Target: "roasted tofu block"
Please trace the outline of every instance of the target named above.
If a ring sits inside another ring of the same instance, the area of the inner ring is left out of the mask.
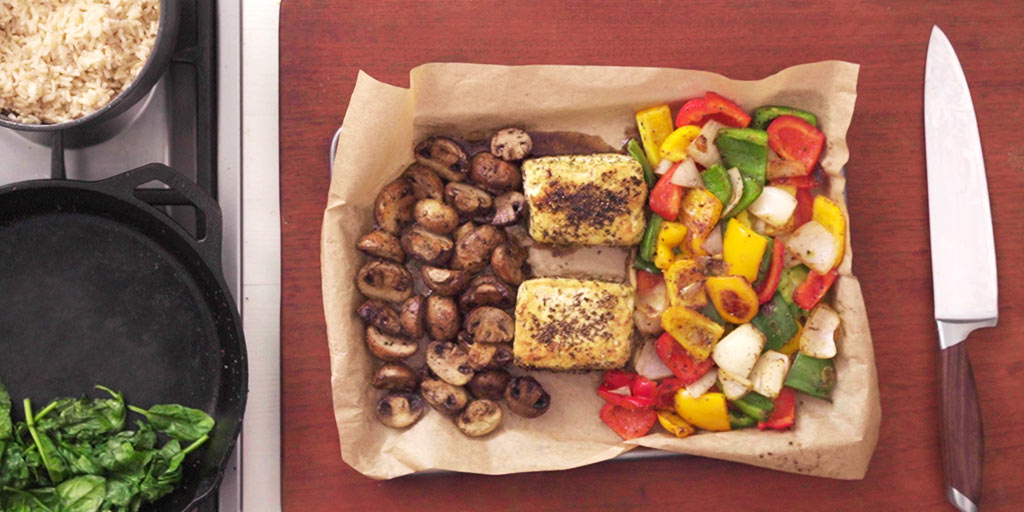
[[[536,242],[560,245],[594,245],[627,246],[639,243],[645,227],[644,206],[647,196],[647,189],[639,163],[630,156],[617,154],[592,154],[543,157],[527,160],[522,165],[524,188],[530,214],[529,233]]]
[[[631,286],[622,284],[561,278],[541,278],[524,281],[519,287],[516,307],[515,332],[513,352],[516,364],[523,367],[556,371],[578,371],[622,368],[628,361],[631,353],[632,315],[634,308],[634,292]]]

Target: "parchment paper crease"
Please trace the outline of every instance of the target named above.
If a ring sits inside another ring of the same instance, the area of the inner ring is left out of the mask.
[[[786,432],[732,431],[677,439],[661,431],[624,443],[597,418],[602,401],[594,392],[600,375],[535,374],[553,397],[551,410],[541,418],[526,420],[506,412],[504,424],[497,432],[481,440],[465,438],[450,421],[432,410],[412,428],[400,431],[383,427],[374,416],[374,405],[380,393],[369,385],[375,364],[364,344],[362,323],[353,313],[361,299],[354,286],[354,276],[366,259],[354,249],[355,240],[373,225],[372,205],[379,189],[411,163],[414,144],[432,133],[460,136],[483,134],[511,125],[536,130],[565,130],[596,134],[617,148],[634,123],[633,113],[643,107],[699,96],[710,89],[734,100],[747,110],[766,104],[789,105],[816,113],[828,141],[822,163],[828,175],[828,194],[845,206],[843,167],[849,157],[845,136],[854,110],[858,65],[832,61],[792,67],[760,81],[736,81],[709,72],[654,68],[543,66],[512,67],[463,64],[428,64],[412,69],[409,89],[390,86],[360,72],[343,124],[322,231],[322,284],[332,370],[332,392],[343,460],[361,473],[379,479],[436,469],[489,474],[566,469],[610,459],[639,446],[724,459],[780,470],[834,478],[858,479],[864,476],[877,440],[880,408],[870,331],[858,281],[851,273],[850,239],[833,293],[842,319],[837,362],[838,383],[832,404],[799,394],[796,428]]]

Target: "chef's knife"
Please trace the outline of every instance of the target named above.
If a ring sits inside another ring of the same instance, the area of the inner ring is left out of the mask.
[[[940,352],[940,392],[942,452],[947,497],[961,511],[976,511],[982,489],[982,428],[975,384],[963,342],[974,329],[996,325],[998,316],[997,271],[989,199],[982,151],[975,113],[965,76],[950,42],[938,27],[933,27],[928,48],[924,93],[929,219],[935,314],[938,327]]]

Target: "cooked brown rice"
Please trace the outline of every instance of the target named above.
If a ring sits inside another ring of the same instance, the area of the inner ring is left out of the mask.
[[[90,114],[110,102],[131,83],[143,67],[155,40],[159,19],[159,0],[0,0],[0,112],[13,121],[31,124],[64,122]]]

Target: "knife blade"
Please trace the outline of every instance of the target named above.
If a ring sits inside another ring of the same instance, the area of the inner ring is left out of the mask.
[[[974,329],[996,325],[998,318],[998,290],[994,241],[984,161],[977,121],[966,78],[952,45],[936,25],[931,32],[925,71],[924,108],[931,254],[935,311],[940,347],[940,395],[943,467],[948,499],[959,511],[976,511],[981,495],[983,442],[981,420],[975,384],[963,342]]]

